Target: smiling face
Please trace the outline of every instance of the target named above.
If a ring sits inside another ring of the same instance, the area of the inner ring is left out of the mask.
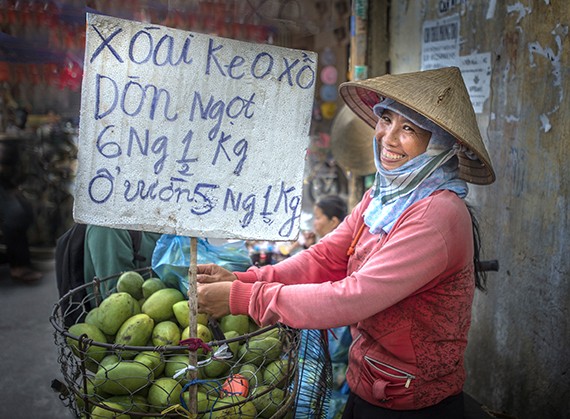
[[[385,109],[376,124],[375,133],[375,138],[378,143],[379,156],[382,166],[387,170],[393,170],[403,165],[415,157],[425,152],[431,136],[430,132],[421,128],[402,116],[390,110]]]

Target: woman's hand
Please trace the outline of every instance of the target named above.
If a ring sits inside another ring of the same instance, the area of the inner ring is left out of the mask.
[[[229,300],[232,282],[226,281],[219,281],[221,282],[203,283],[197,283],[197,290],[198,293],[197,298],[198,312],[207,314],[216,319],[218,319],[230,313]]]
[[[215,264],[198,264],[197,267],[197,282],[203,284],[221,282],[232,282],[237,279],[236,275],[229,271]]]
[[[230,313],[229,304],[229,299],[232,282],[238,278],[233,273],[215,264],[202,264],[197,266],[197,288],[198,294],[197,298],[198,312],[207,314],[217,319],[222,317]]]

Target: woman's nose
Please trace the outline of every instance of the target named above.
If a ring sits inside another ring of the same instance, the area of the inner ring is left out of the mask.
[[[382,141],[389,144],[396,144],[399,140],[399,135],[397,130],[393,128],[388,128],[390,129],[386,129],[384,133],[382,138],[383,140]]]

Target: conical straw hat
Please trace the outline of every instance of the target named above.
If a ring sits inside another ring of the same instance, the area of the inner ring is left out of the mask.
[[[334,118],[331,129],[331,151],[337,163],[344,169],[357,176],[364,176],[376,172],[373,150],[373,144],[374,130],[360,118],[354,114],[348,106],[343,106]]]
[[[439,69],[393,75],[390,74],[370,79],[341,83],[339,93],[349,108],[371,126],[375,127],[378,118],[373,112],[372,107],[386,98],[391,98],[428,118],[452,135],[476,155],[478,159],[471,159],[462,152],[459,153],[460,177],[468,182],[483,185],[492,183],[496,178],[489,155],[482,139],[471,102],[459,68],[455,67],[448,67]]]

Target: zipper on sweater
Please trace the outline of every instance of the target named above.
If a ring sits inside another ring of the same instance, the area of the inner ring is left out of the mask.
[[[362,337],[362,333],[358,334],[356,338],[355,337],[349,346],[348,351],[350,353],[352,349],[352,348],[357,341]]]
[[[405,388],[409,388],[410,384],[411,384],[411,380],[416,378],[414,375],[395,367],[372,358],[368,356],[364,356],[364,358],[370,365],[370,366],[384,374],[393,378],[400,379],[406,379]],[[400,374],[396,374],[386,371],[386,369],[379,368],[378,365],[396,372]]]

